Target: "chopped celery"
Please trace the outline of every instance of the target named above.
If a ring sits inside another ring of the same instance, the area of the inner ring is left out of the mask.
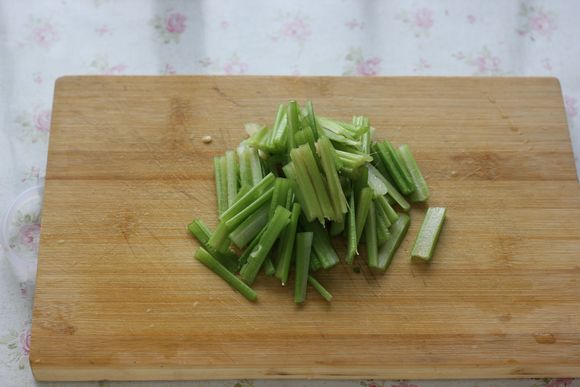
[[[308,283],[310,283],[314,288],[327,302],[331,301],[333,297],[331,293],[327,291],[317,279],[310,275],[308,277]]]
[[[339,235],[344,232],[345,226],[345,222],[343,221],[341,222],[332,222],[330,226],[330,230],[329,233],[331,237],[335,237]]]
[[[229,250],[221,251],[216,250],[208,243],[212,235],[211,231],[201,219],[195,219],[188,225],[188,229],[193,236],[197,239],[201,246],[207,250],[225,267],[232,272],[237,272],[239,266],[238,256]]]
[[[296,262],[296,269],[295,288],[294,297],[295,303],[300,303],[304,302],[306,293],[311,252],[313,236],[313,232],[302,232],[296,234],[295,250]]]
[[[300,129],[299,107],[296,101],[289,101],[287,107],[288,136],[288,148],[291,149],[295,147],[295,135]]]
[[[382,175],[376,167],[370,164],[367,164],[368,173],[371,174],[371,173],[382,181],[382,182],[387,188],[387,195],[390,197],[406,212],[410,210],[410,205],[405,199],[389,181],[386,177]]]
[[[419,258],[429,262],[432,257],[445,219],[446,209],[444,208],[433,207],[428,209],[418,234],[413,248],[410,255],[414,258]]]
[[[238,186],[238,168],[236,154],[232,151],[228,151],[225,153],[227,169],[226,175],[227,179],[227,187],[228,207],[231,207],[234,203],[236,197]]]
[[[259,183],[255,185],[244,195],[223,213],[221,214],[220,219],[226,221],[230,219],[236,215],[245,208],[257,199],[266,191],[271,187],[275,180],[275,176],[271,173],[262,179]]]
[[[271,199],[273,194],[274,188],[272,187],[265,192],[252,202],[248,204],[245,208],[229,219],[225,221],[226,226],[228,230],[233,230],[237,227],[246,219],[264,205],[266,205]]]
[[[311,256],[309,268],[310,272],[314,272],[320,270],[322,267],[322,265],[315,251],[312,251]]]
[[[266,203],[250,215],[241,223],[230,232],[229,237],[230,239],[237,247],[242,248],[246,246],[261,230],[267,223],[269,216],[269,205]]]
[[[368,262],[368,266],[375,268],[378,266],[378,248],[377,239],[376,218],[376,214],[374,202],[371,199],[368,213],[367,220],[365,226],[365,238]]]
[[[371,189],[365,186],[360,192],[357,199],[356,216],[356,221],[357,243],[359,242],[365,225],[373,197],[373,193]]]
[[[313,223],[305,222],[302,217],[300,223],[305,231],[314,232],[313,246],[313,250],[320,261],[321,265],[324,269],[328,269],[336,265],[339,261],[338,256],[332,245],[327,231],[318,223],[312,222]]]
[[[415,192],[412,193],[409,198],[413,202],[421,202],[425,201],[429,198],[430,194],[429,189],[425,180],[412,154],[408,145],[405,144],[400,146],[398,152],[402,160],[406,166],[409,172],[414,183],[416,188]]]
[[[378,257],[378,263],[377,268],[384,271],[388,268],[396,251],[400,245],[406,234],[410,223],[410,217],[406,214],[401,214],[395,223],[393,223],[390,229],[391,236],[380,249]]]
[[[346,261],[349,265],[353,263],[354,257],[358,252],[357,251],[358,242],[357,237],[356,221],[355,200],[354,193],[351,193],[349,200],[349,209],[347,220],[347,250]]]
[[[408,195],[415,191],[415,187],[410,175],[405,166],[390,143],[386,140],[381,143],[375,143],[375,150],[386,169],[398,188],[404,195]]]
[[[216,193],[218,205],[218,215],[220,215],[226,210],[228,206],[227,189],[227,184],[225,176],[225,171],[222,167],[222,156],[217,156],[219,157],[214,157],[214,163],[215,185]]]
[[[251,167],[250,152],[248,147],[242,145],[237,148],[238,159],[239,163],[240,187],[252,187],[252,172]]]
[[[381,208],[387,217],[390,223],[394,223],[399,217],[399,214],[392,208],[385,196],[379,196],[381,197],[376,197],[375,200],[380,204]]]
[[[229,271],[206,250],[202,246],[196,251],[195,258],[226,281],[229,285],[239,292],[250,301],[254,301],[258,298],[254,290],[253,290],[232,273]]]
[[[334,160],[334,149],[329,139],[325,137],[321,137],[317,143],[317,151],[321,161],[326,178],[328,184],[331,202],[335,214],[333,220],[339,222],[343,222],[344,215],[347,211],[347,205],[345,196],[339,179]]]
[[[254,281],[267,255],[281,232],[289,222],[290,212],[281,206],[278,206],[273,217],[268,223],[264,232],[260,238],[260,240],[249,255],[246,262],[240,271],[240,275],[243,281],[251,285]]]
[[[289,180],[285,178],[276,178],[272,199],[270,203],[270,207],[268,215],[268,218],[272,218],[275,210],[278,205],[285,207],[287,201],[288,193],[291,189],[291,184]]]
[[[292,161],[283,167],[283,170],[285,174],[290,180],[292,184],[292,190],[295,194],[298,201],[301,205],[307,219],[311,221],[315,218],[319,210],[317,201],[313,201],[312,199],[308,200],[305,191],[305,187],[298,182],[296,175],[296,170]],[[310,196],[310,190],[306,188],[306,189]]]
[[[290,221],[283,233],[279,245],[279,253],[278,251],[279,261],[276,270],[276,277],[281,281],[282,285],[286,284],[288,280],[290,264],[291,262],[297,227],[301,211],[301,207],[299,203],[294,203],[291,214]]]

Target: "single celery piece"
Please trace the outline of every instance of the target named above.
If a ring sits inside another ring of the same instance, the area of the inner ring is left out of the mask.
[[[237,255],[228,249],[225,251],[219,251],[210,246],[208,242],[212,235],[212,233],[208,226],[200,219],[194,219],[191,224],[188,225],[189,232],[197,239],[201,246],[207,250],[225,267],[232,272],[236,272],[239,268],[239,263]]]
[[[304,192],[304,187],[299,184],[297,180],[296,174],[296,170],[293,162],[291,162],[282,167],[286,176],[290,179],[292,190],[295,194],[298,201],[301,205],[307,219],[311,222],[316,216],[316,211],[318,211],[318,208],[312,208],[316,205],[317,207],[317,201],[308,201]]]
[[[225,222],[221,221],[217,226],[214,232],[209,239],[207,243],[213,249],[220,252],[225,252],[229,250],[230,243],[228,229],[226,226]]]
[[[250,301],[254,301],[257,299],[257,295],[254,290],[241,281],[241,280],[228,270],[206,250],[202,246],[196,251],[195,258],[227,282],[230,286],[239,292]]]
[[[274,243],[282,231],[288,223],[291,212],[282,207],[278,206],[273,217],[268,223],[264,232],[260,238],[259,243],[255,246],[253,250],[249,255],[246,263],[240,271],[240,275],[243,281],[250,285],[254,282],[257,275],[267,255],[270,251]]]
[[[357,245],[360,240],[364,227],[366,223],[369,210],[373,197],[373,191],[369,188],[365,186],[360,192],[357,199],[356,216],[356,223],[357,241]]]
[[[259,243],[260,239],[265,231],[264,227],[259,233],[250,243],[239,258],[239,264],[238,264],[240,268],[244,266],[247,262],[248,258],[250,254],[256,246]]]
[[[275,176],[271,173],[267,174],[260,182],[252,187],[247,193],[237,200],[234,204],[221,214],[220,220],[225,221],[230,219],[235,216],[244,209],[257,199],[266,191],[272,186],[275,181]]]
[[[375,202],[375,207],[377,215],[376,219],[377,219],[376,225],[377,233],[377,246],[381,246],[390,238],[390,234],[389,230],[390,224],[388,223],[388,219],[377,202]]]
[[[446,208],[434,207],[428,209],[414,244],[411,254],[412,258],[419,258],[426,261],[431,261],[446,215]]]
[[[292,255],[295,241],[296,231],[301,211],[301,207],[299,203],[294,203],[292,209],[290,220],[288,225],[282,234],[280,241],[278,254],[279,260],[276,269],[276,276],[281,282],[283,286],[288,282],[289,270],[292,258]]]
[[[333,297],[331,293],[326,290],[323,286],[317,279],[310,275],[308,277],[308,281],[314,288],[327,302],[331,302],[331,301]]]
[[[312,222],[306,222],[301,216],[300,224],[305,231],[312,232],[314,233],[313,242],[313,250],[320,261],[321,265],[324,269],[329,269],[334,266],[339,262],[338,256],[332,245],[327,231],[322,226],[320,223]]]
[[[383,211],[386,215],[390,223],[394,223],[399,217],[399,215],[392,207],[388,202],[388,201],[385,196],[379,196],[381,197],[376,197],[375,199],[380,206]]]
[[[318,218],[321,223],[324,223],[324,218],[332,220],[338,220],[332,206],[328,188],[323,177],[313,153],[309,147],[301,146],[298,150],[300,151],[299,160],[301,159],[315,190],[318,202],[322,211],[322,218]]]
[[[288,134],[288,148],[291,149],[295,147],[295,134],[300,130],[299,107],[296,101],[293,100],[288,102],[287,109]]]
[[[252,175],[250,155],[249,148],[241,144],[237,149],[237,153],[239,162],[240,188],[248,187],[252,187]]]
[[[369,118],[362,116],[356,116],[352,118],[352,122],[358,129],[362,133],[361,138],[361,151],[367,154],[371,154],[371,133],[369,123]]]
[[[255,212],[261,207],[266,204],[271,200],[273,194],[274,188],[272,187],[265,192],[261,195],[254,201],[248,204],[249,205],[229,219],[225,221],[226,226],[228,230],[233,230],[239,226],[242,222]]]
[[[274,125],[272,128],[271,135],[269,139],[270,148],[273,153],[278,153],[284,151],[286,147],[286,140],[288,135],[287,126],[287,121],[286,108],[284,104],[280,104],[278,110],[275,121]]]
[[[224,173],[226,172],[222,168],[222,156],[214,157],[214,163],[215,185],[218,208],[218,215],[220,215],[226,210],[228,205],[227,200],[227,185]]]
[[[365,237],[367,254],[368,264],[369,267],[378,268],[378,248],[377,237],[376,218],[376,214],[374,202],[371,200],[370,202],[367,219],[365,226]]]
[[[396,251],[400,245],[406,234],[410,223],[410,217],[406,214],[400,214],[399,218],[392,225],[390,229],[391,236],[381,248],[379,252],[377,268],[384,271],[388,268]]]
[[[415,189],[414,185],[409,173],[392,146],[387,140],[386,140],[381,143],[375,143],[375,150],[389,174],[392,178],[400,192],[406,195],[411,194]]]
[[[306,118],[309,125],[312,130],[312,133],[314,137],[314,141],[318,139],[320,134],[320,129],[318,125],[312,102],[308,101],[306,104]]]
[[[288,195],[288,192],[291,188],[291,184],[289,180],[285,178],[276,178],[272,199],[270,203],[270,207],[268,215],[268,218],[272,218],[275,210],[278,205],[285,207]]]
[[[229,233],[229,238],[237,247],[242,248],[246,246],[263,228],[267,224],[269,217],[269,205],[266,203],[249,216]]]
[[[378,178],[381,179],[382,183],[387,187],[387,195],[395,201],[405,212],[409,211],[411,207],[410,205],[391,183],[376,167],[371,164],[367,164],[368,173],[371,174],[371,173]]]
[[[339,178],[335,163],[334,149],[330,141],[327,137],[321,137],[317,143],[317,150],[328,185],[331,202],[334,212],[334,220],[342,224],[344,217],[344,215],[347,211],[347,205],[346,200]]]
[[[386,195],[389,192],[387,187],[381,178],[381,176],[377,176],[378,172],[376,169],[372,169],[368,168],[368,185],[373,191],[375,197],[382,196]]]
[[[373,160],[371,156],[367,154],[363,154],[351,153],[341,150],[336,149],[335,151],[337,160],[340,164],[340,168],[354,168],[352,169],[358,168]]]
[[[296,269],[295,288],[294,297],[295,303],[300,303],[304,302],[306,294],[307,285],[309,268],[312,244],[313,234],[312,232],[302,232],[296,234],[295,250],[296,262]]]
[[[349,198],[349,209],[347,221],[347,253],[346,260],[347,264],[351,265],[353,263],[354,257],[357,253],[357,247],[358,243],[357,239],[356,222],[355,199],[354,191]]]
[[[296,181],[303,193],[303,198],[305,202],[300,204],[304,207],[306,206],[312,209],[312,214],[322,222],[324,218],[324,212],[315,187],[308,172],[306,164],[303,155],[303,150],[309,148],[304,146],[294,149],[289,153],[293,161]],[[328,201],[325,206],[329,206]]]
[[[248,152],[250,160],[250,166],[252,177],[252,186],[258,185],[263,178],[264,178],[264,174],[258,153],[258,151],[254,148],[249,148]]]
[[[226,151],[225,156],[226,157],[227,171],[226,173],[227,181],[228,207],[231,207],[234,203],[236,197],[238,186],[238,168],[236,154],[232,151]]]
[[[429,198],[430,194],[428,186],[423,176],[415,159],[414,158],[408,145],[405,144],[400,146],[398,152],[402,160],[406,166],[411,176],[416,188],[415,192],[412,193],[409,198],[413,202],[421,202],[425,201]]]

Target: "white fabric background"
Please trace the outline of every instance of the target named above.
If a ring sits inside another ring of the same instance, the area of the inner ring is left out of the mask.
[[[64,74],[285,74],[320,75],[529,75],[556,76],[561,80],[576,156],[580,151],[580,42],[580,1],[510,1],[506,0],[466,1],[457,0],[417,1],[296,0],[292,1],[172,1],[136,0],[50,1],[0,0],[0,216],[16,195],[42,178],[45,168],[50,112],[54,80]],[[12,276],[4,258],[0,262],[0,386],[28,386],[34,384],[27,362],[32,299]],[[580,385],[571,379],[527,380],[510,381],[470,381],[436,382],[421,381],[279,382],[280,386],[409,386],[557,386]],[[224,381],[172,384],[183,386],[272,386],[273,382]],[[125,384],[104,383],[113,386]]]

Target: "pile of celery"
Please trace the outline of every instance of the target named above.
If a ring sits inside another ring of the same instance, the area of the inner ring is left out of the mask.
[[[404,144],[397,149],[388,141],[375,142],[368,117],[355,116],[350,124],[315,115],[310,101],[302,109],[294,100],[280,106],[272,127],[247,125],[250,137],[241,143],[236,151],[231,150],[214,159],[215,179],[219,217],[219,224],[213,232],[198,218],[187,227],[201,245],[194,256],[251,301],[258,297],[251,287],[261,269],[267,276],[275,275],[285,286],[293,270],[295,302],[304,302],[308,283],[329,302],[332,296],[312,274],[319,270],[328,270],[339,263],[339,258],[331,242],[331,237],[344,236],[347,242],[346,263],[352,265],[361,241],[366,245],[367,264],[372,269],[386,270],[408,229],[410,202],[423,202],[429,198],[429,189],[408,146]],[[412,251],[412,256],[430,261],[445,215],[445,209],[430,209]]]

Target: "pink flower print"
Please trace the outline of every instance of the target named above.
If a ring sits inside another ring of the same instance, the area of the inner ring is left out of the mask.
[[[477,71],[482,74],[488,73],[489,72],[493,73],[498,71],[499,67],[500,61],[499,57],[495,56],[490,56],[492,57],[482,55],[475,58],[475,63],[477,67]]]
[[[551,71],[553,68],[551,64],[551,62],[549,58],[545,58],[542,60],[543,68],[546,70]]]
[[[549,387],[564,387],[569,386],[574,382],[574,378],[556,378],[558,379],[553,379],[544,386]]]
[[[415,11],[414,18],[414,23],[416,27],[427,30],[431,28],[433,24],[433,11],[429,9],[425,8],[420,8]]]
[[[418,387],[417,385],[409,383],[405,381],[401,381],[400,383],[396,384],[392,384],[391,387]]]
[[[22,246],[26,247],[31,250],[35,249],[38,243],[40,232],[40,224],[25,224],[20,228],[19,235],[19,241]]]
[[[356,74],[363,76],[374,76],[378,74],[378,68],[381,62],[381,59],[377,57],[372,58],[361,62],[356,65]]]
[[[248,69],[248,65],[245,63],[240,61],[238,57],[235,55],[228,61],[227,61],[223,67],[223,71],[227,74],[231,75],[236,74],[242,74],[246,73]]]
[[[574,117],[578,114],[577,102],[576,98],[569,96],[565,95],[564,98],[564,102],[566,111],[568,116],[570,117]]]
[[[423,71],[431,68],[431,65],[426,59],[422,58],[421,57],[418,63],[414,68],[414,71],[417,72],[421,72]]]
[[[176,74],[176,70],[175,70],[174,66],[168,63],[166,63],[162,72],[162,74]]]
[[[165,27],[167,32],[174,34],[180,34],[184,32],[186,28],[186,16],[178,12],[174,12],[167,15],[165,21]]]
[[[104,75],[117,75],[121,74],[126,70],[127,66],[123,64],[117,64],[119,65],[112,66],[106,69],[103,72]]]
[[[50,110],[44,109],[46,110],[41,110],[35,113],[33,117],[33,124],[35,130],[41,133],[48,133],[50,129],[51,114]]]
[[[26,328],[19,336],[19,340],[20,348],[22,352],[25,356],[28,356],[30,351],[30,344],[31,334],[30,329]]]
[[[43,77],[41,73],[34,73],[33,76],[33,81],[34,83],[39,85],[43,83]]]
[[[543,35],[549,36],[552,32],[556,30],[556,26],[552,18],[550,18],[547,14],[541,11],[536,14],[529,17],[529,24],[532,30],[539,33]]]
[[[48,48],[52,46],[55,42],[59,40],[59,34],[57,30],[50,22],[46,21],[37,20],[32,27],[31,33],[29,39],[33,44],[44,48]]]
[[[492,53],[487,47],[483,47],[480,53],[476,56],[468,55],[460,51],[452,55],[457,60],[465,62],[466,64],[474,67],[476,75],[495,75],[502,74],[501,65],[501,59],[497,56]]]
[[[471,14],[467,16],[467,19],[468,23],[473,24],[477,21],[477,19],[473,14],[472,16]]]
[[[310,30],[308,26],[302,18],[297,16],[287,21],[283,24],[282,32],[284,36],[295,40],[302,43],[310,34]]]
[[[223,30],[225,30],[229,28],[230,24],[227,20],[222,20],[220,23],[220,28]]]
[[[522,23],[516,31],[518,35],[524,37],[528,35],[533,42],[540,36],[550,38],[553,33],[557,28],[556,17],[554,13],[545,10],[541,7],[530,6],[523,2],[520,7],[519,15],[522,21]]]
[[[364,24],[358,20],[354,18],[352,18],[345,23],[345,26],[351,30],[353,30],[357,29],[362,30],[364,26]]]
[[[363,56],[362,49],[358,48],[354,48],[349,51],[346,57],[347,64],[347,68],[343,74],[346,75],[372,76],[377,75],[380,71],[381,58],[375,56],[367,59]]]
[[[111,31],[108,25],[106,24],[104,24],[99,27],[95,29],[96,34],[100,37],[101,37],[107,34],[111,34]]]

